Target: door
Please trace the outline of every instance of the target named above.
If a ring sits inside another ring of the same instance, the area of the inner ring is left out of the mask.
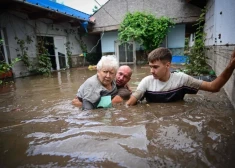
[[[135,44],[134,42],[122,43],[119,41],[115,41],[115,54],[117,57],[120,65],[121,64],[136,64],[136,53]]]
[[[51,36],[37,36],[37,41],[39,49],[39,51],[41,47],[45,47],[43,48],[47,49],[50,59],[52,65],[52,69],[55,70],[57,70],[57,67],[55,53],[54,42],[54,38]]]
[[[6,47],[7,46],[5,41],[4,34],[5,31],[2,29],[0,29],[0,41],[1,39],[0,46],[0,61],[7,62],[5,63],[9,64],[8,55]]]
[[[62,36],[55,36],[54,39],[55,51],[56,65],[56,69],[59,70],[67,67],[67,60],[66,49],[65,45],[66,41],[66,37]]]

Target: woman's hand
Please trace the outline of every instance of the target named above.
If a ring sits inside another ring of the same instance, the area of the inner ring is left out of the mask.
[[[73,99],[72,102],[73,105],[78,107],[82,107],[82,103],[77,97]]]

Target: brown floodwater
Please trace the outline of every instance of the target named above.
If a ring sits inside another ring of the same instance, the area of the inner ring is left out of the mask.
[[[0,167],[113,167],[132,167],[136,168],[159,167],[235,167],[235,111],[228,99],[223,89],[217,93],[212,93],[200,91],[197,95],[187,95],[183,101],[171,103],[162,103],[148,104],[145,102],[132,107],[126,107],[123,103],[108,109],[100,109],[88,111],[83,111],[71,104],[71,100],[74,98],[78,88],[86,79],[96,73],[85,68],[73,69],[53,73],[52,77],[48,78],[41,76],[34,76],[15,79],[15,84],[10,84],[0,88]],[[137,86],[138,82],[145,76],[149,74],[149,69],[145,67],[135,66],[133,75],[130,85],[134,91]]]

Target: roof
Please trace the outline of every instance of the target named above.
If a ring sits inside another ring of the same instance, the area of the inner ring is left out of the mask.
[[[194,5],[187,3],[188,0],[181,1],[177,0],[158,0],[158,3],[153,3],[153,1],[152,0],[144,1],[138,1],[138,3],[133,3],[132,4],[133,0],[126,0],[126,3],[119,3],[119,1],[115,0],[110,0],[98,10],[92,17],[94,17],[96,21],[96,23],[93,27],[92,31],[89,33],[99,33],[105,31],[116,31],[119,29],[120,25],[128,12],[132,13],[137,11],[150,13],[157,17],[158,18],[164,16],[165,16],[171,19],[177,24],[182,24],[195,23],[199,17],[201,13],[201,9],[198,7]],[[202,0],[200,0],[201,3]]]
[[[34,5],[44,8],[52,10],[56,12],[58,12],[62,14],[64,14],[84,20],[89,21],[89,19],[90,15],[75,9],[69,7],[62,4],[57,3],[52,1],[46,0],[24,0],[24,3],[28,3]]]
[[[90,19],[90,15],[80,11],[58,3],[48,0],[0,0],[0,11],[3,12],[9,10],[17,11],[20,12],[24,13],[28,15],[29,19],[35,20],[36,19],[45,18],[53,20],[54,23],[58,23],[67,22],[71,24],[73,26],[82,26],[87,32],[87,28],[93,25],[95,23],[92,21],[88,19]]]

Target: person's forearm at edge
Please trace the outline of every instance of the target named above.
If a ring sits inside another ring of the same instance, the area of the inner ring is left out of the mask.
[[[112,99],[112,104],[117,104],[123,102],[123,100],[121,96],[117,95]]]
[[[131,106],[136,104],[137,102],[137,101],[136,97],[135,97],[131,95],[130,99],[126,102],[126,105]]]
[[[220,90],[229,79],[231,76],[235,68],[235,49],[232,54],[231,59],[228,65],[225,69],[215,80],[211,82],[207,82],[203,81],[202,84],[199,89],[202,90],[213,92],[217,92],[220,91]]]

